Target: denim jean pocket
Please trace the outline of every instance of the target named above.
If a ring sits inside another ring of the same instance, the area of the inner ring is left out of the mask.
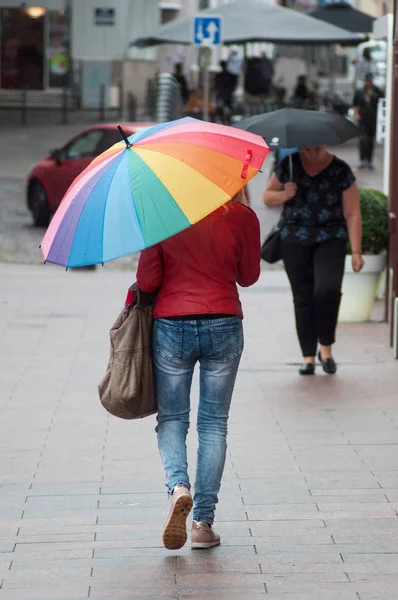
[[[159,355],[168,360],[177,359],[182,359],[183,355],[183,329],[180,327],[166,324],[160,320],[156,320],[154,327],[154,344],[155,350]]]
[[[212,344],[213,350],[211,358],[217,360],[226,362],[234,359],[241,355],[243,348],[243,331],[241,322],[231,325],[227,325],[220,327],[213,327],[209,328],[209,332]]]

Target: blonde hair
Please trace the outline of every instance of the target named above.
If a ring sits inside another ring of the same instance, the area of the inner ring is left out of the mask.
[[[243,189],[242,189],[231,199],[234,201],[236,201],[244,204],[245,202],[246,204],[246,198]]]
[[[225,214],[229,212],[229,208],[228,204],[233,201],[238,202],[242,204],[246,204],[246,199],[244,191],[244,189],[242,189],[225,204],[223,206]]]

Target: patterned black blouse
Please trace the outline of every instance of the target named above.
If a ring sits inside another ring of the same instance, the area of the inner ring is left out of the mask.
[[[354,182],[356,178],[348,164],[335,156],[332,161],[322,172],[315,176],[311,176],[306,173],[302,165],[299,153],[294,153],[292,157],[293,169],[293,180],[297,185],[298,191],[295,197],[285,203],[282,215],[281,237],[283,241],[302,244],[315,244],[334,239],[348,239],[347,227],[343,212],[342,196],[344,191],[348,189]],[[276,166],[275,173],[279,181],[284,184],[291,181],[288,156]]]

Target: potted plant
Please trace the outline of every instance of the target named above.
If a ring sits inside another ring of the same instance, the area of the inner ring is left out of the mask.
[[[346,258],[344,279],[342,289],[342,298],[339,315],[339,322],[364,322],[369,321],[373,305],[378,292],[380,280],[385,269],[389,235],[389,216],[387,204],[387,197],[380,191],[361,187],[359,191],[363,226],[362,248],[365,264],[363,270],[359,273],[354,273],[351,264],[351,249],[349,244]]]

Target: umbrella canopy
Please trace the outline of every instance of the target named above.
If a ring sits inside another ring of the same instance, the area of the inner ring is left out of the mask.
[[[64,197],[48,228],[41,245],[45,261],[69,267],[76,267],[103,263],[146,248],[172,236],[200,220],[232,198],[260,170],[269,149],[261,137],[226,126],[185,118],[146,129],[115,145],[95,159],[75,180]]]
[[[288,108],[257,115],[238,122],[235,127],[263,136],[270,146],[288,148],[321,145],[338,145],[352,138],[359,136],[360,132],[357,126],[346,118],[340,115],[314,111]]]
[[[287,44],[324,44],[339,43],[346,44],[359,43],[364,40],[364,36],[352,33],[328,23],[321,22],[306,14],[271,3],[267,0],[239,0],[199,13],[204,16],[219,15],[223,17],[223,44],[240,44],[250,42],[269,42]],[[150,34],[144,37],[133,40],[131,44],[143,47],[167,43],[176,44],[192,44],[192,36],[193,22],[192,17],[174,21],[156,29]]]
[[[373,33],[373,23],[375,19],[374,17],[353,7],[348,2],[334,2],[336,3],[327,4],[308,11],[309,15],[323,21],[336,26],[341,27],[349,31],[359,33]]]

